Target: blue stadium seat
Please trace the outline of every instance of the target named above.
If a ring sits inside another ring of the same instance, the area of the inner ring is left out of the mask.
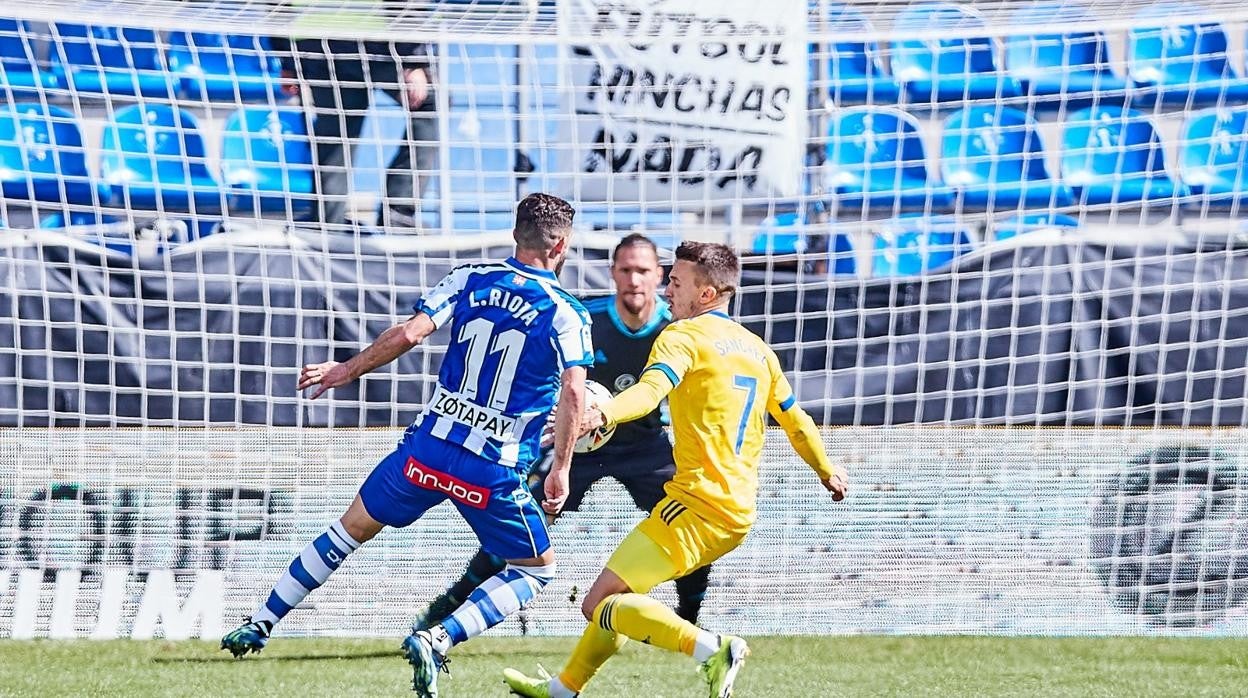
[[[1248,80],[1236,76],[1227,58],[1228,42],[1224,32],[1218,24],[1189,24],[1186,19],[1191,17],[1194,9],[1190,4],[1163,3],[1146,8],[1137,14],[1137,23],[1128,34],[1127,46],[1128,72],[1137,99],[1151,98],[1174,104],[1188,104],[1194,102],[1232,104],[1248,99]]]
[[[268,37],[194,32],[172,32],[168,38],[169,46],[166,54],[170,71],[179,77],[184,94],[198,99],[231,101],[270,100],[280,93],[280,60],[271,51]]]
[[[8,94],[14,98],[38,98],[41,90],[62,87],[58,76],[47,70],[41,70],[36,60],[29,23],[6,18],[0,18],[0,95]]]
[[[825,189],[831,193],[840,208],[879,208],[894,209],[949,205],[949,190],[929,180],[924,149],[915,117],[895,109],[859,107],[843,110],[833,115],[830,119],[826,152]]]
[[[42,229],[59,229],[71,226],[108,225],[118,223],[121,219],[116,216],[100,213],[96,211],[72,211],[68,212],[55,212],[43,217],[39,220],[38,227]]]
[[[1230,204],[1240,201],[1248,191],[1248,109],[1241,107],[1233,109],[1209,109],[1194,114],[1186,123],[1182,134],[1179,155],[1179,168],[1181,181],[1206,202]]]
[[[452,43],[446,44],[440,59],[446,66],[448,78],[448,89],[458,107],[516,107],[518,91],[518,47],[513,44],[473,44]]]
[[[1060,97],[1059,103],[1094,99],[1099,103],[1120,101],[1126,98],[1127,80],[1113,73],[1108,63],[1110,52],[1104,36],[1098,32],[1071,32],[1063,34],[1042,33],[1033,35],[1017,34],[1006,38],[1006,64],[1009,73],[1020,82],[1024,93],[1034,97]],[[1056,21],[1065,26],[1076,26],[1087,14],[1083,7],[1068,2],[1032,2],[1014,16],[1015,23],[1022,25],[1036,25],[1039,32]]]
[[[110,95],[172,96],[176,87],[170,73],[164,69],[156,32],[146,29],[107,27],[62,23],[52,24],[53,40],[51,51],[54,71],[70,89],[80,93],[96,93]]]
[[[969,8],[947,2],[928,2],[912,6],[897,15],[894,30],[901,35],[915,38],[894,40],[891,64],[894,77],[903,84],[912,99],[922,102],[941,102],[1014,96],[1020,93],[1018,82],[998,69],[994,41],[986,35],[984,21]],[[966,32],[966,37],[942,38],[922,38],[933,30]]]
[[[791,254],[803,252],[807,249],[809,235],[805,231],[806,224],[801,215],[794,212],[788,212],[766,217],[760,222],[758,231],[753,239],[751,251],[755,254]]]
[[[1175,184],[1164,168],[1164,156],[1158,135],[1149,119],[1137,111],[1117,106],[1102,106],[1081,109],[1068,118],[1063,138],[1062,175],[1064,182],[1073,188],[1077,200],[1083,204],[1123,203],[1165,199],[1186,194],[1186,188]]]
[[[920,215],[900,217],[888,222],[875,236],[872,275],[876,277],[890,277],[918,275],[935,271],[947,266],[957,257],[971,251],[974,246],[970,233],[963,225],[950,217]]]
[[[853,104],[857,103],[878,104],[896,103],[900,95],[900,85],[885,72],[879,47],[876,42],[834,42],[827,46],[815,49],[828,53],[828,94],[835,104]],[[873,29],[863,14],[848,6],[838,3],[831,4],[825,17],[826,26],[819,30],[832,37],[842,32],[854,35],[863,35]]]
[[[994,210],[1022,207],[1065,206],[1073,203],[1070,189],[1051,178],[1045,165],[1044,150],[1036,124],[1028,115],[1016,109],[996,106],[976,106],[956,111],[945,123],[942,141],[941,168],[944,182],[959,194],[962,203],[967,207]]]
[[[229,205],[230,210],[304,212],[311,209],[315,190],[314,165],[304,112],[298,109],[271,109],[267,107],[243,107],[233,113],[224,126],[221,155],[222,183],[231,190]]]
[[[994,238],[999,241],[1012,238],[1024,234],[1041,230],[1064,229],[1076,229],[1081,225],[1077,219],[1068,215],[1049,211],[1026,213],[997,221],[993,223]]]
[[[103,132],[100,158],[101,176],[110,188],[113,204],[136,209],[202,212],[221,210],[222,192],[206,166],[204,143],[196,121],[190,113],[167,105],[135,105],[118,111]]]
[[[92,204],[108,195],[93,183],[88,172],[81,133],[73,115],[58,106],[44,106],[38,103],[22,103],[0,110],[0,190],[7,199],[72,204]]]
[[[850,235],[843,232],[833,232],[829,263],[830,273],[838,275],[857,275],[857,263],[855,249]]]
[[[779,254],[794,254],[808,251],[811,238],[815,235],[806,228],[807,223],[801,214],[794,212],[788,212],[766,217],[759,223],[759,230],[752,241],[751,252],[756,255]],[[834,231],[831,235],[831,244],[828,250],[831,274],[856,274],[856,263],[852,243],[848,234]],[[825,235],[822,230],[817,235]]]
[[[38,228],[48,230],[57,230],[71,234],[75,237],[127,255],[133,255],[135,240],[132,227],[128,225],[119,225],[123,220],[115,216],[90,211],[75,211],[67,213],[56,212],[39,219]],[[72,227],[72,231],[63,230]]]

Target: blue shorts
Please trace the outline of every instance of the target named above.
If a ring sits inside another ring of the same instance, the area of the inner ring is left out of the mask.
[[[381,461],[361,486],[359,494],[364,507],[374,519],[388,526],[402,528],[416,521],[429,509],[445,500],[450,500],[475,533],[485,551],[507,560],[539,557],[549,549],[550,543],[543,512],[530,494],[524,472],[486,460],[458,446],[409,428],[395,451]]]

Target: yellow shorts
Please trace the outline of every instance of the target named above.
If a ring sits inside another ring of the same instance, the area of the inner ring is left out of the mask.
[[[640,522],[621,543],[606,563],[606,567],[618,576],[636,593],[646,593],[661,583],[684,576],[697,569],[713,562],[738,546],[745,537],[745,533],[726,530],[723,526],[707,521],[669,497],[664,497],[655,507],[647,518]]]

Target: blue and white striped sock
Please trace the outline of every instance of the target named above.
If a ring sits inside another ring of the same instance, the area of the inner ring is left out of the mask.
[[[252,617],[253,622],[275,624],[297,605],[313,590],[321,586],[351,553],[361,545],[345,531],[341,521],[337,521],[307,546],[291,563],[286,572],[273,588],[266,602]]]
[[[538,567],[526,567],[509,565],[502,571],[485,581],[470,594],[467,601],[442,623],[452,645],[458,644],[478,635],[502,621],[506,617],[524,608],[553,578],[555,567],[554,563]],[[444,654],[446,649],[438,649]]]

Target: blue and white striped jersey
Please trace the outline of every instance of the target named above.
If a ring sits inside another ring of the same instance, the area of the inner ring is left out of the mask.
[[[441,366],[436,394],[415,421],[414,428],[508,467],[527,467],[538,457],[540,433],[557,398],[561,373],[567,367],[592,365],[593,354],[589,315],[579,301],[562,289],[554,272],[529,267],[511,257],[502,263],[474,264],[457,267],[418,301],[413,310],[427,314],[438,328],[451,321],[451,340]]]

